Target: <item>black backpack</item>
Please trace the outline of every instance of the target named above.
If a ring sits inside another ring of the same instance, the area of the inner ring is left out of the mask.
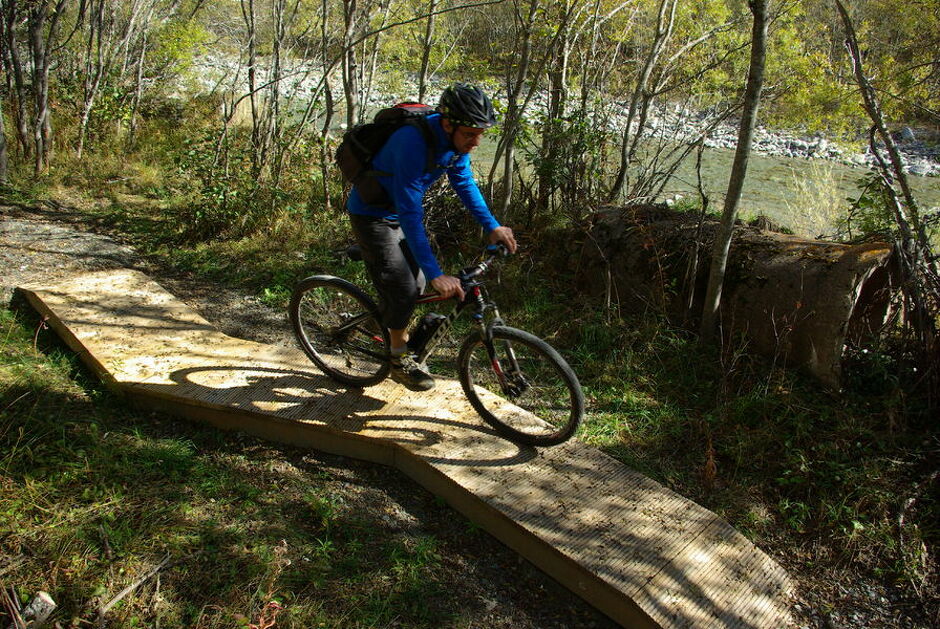
[[[358,125],[345,133],[336,153],[336,162],[345,180],[355,185],[362,200],[369,205],[382,206],[391,206],[391,199],[376,177],[389,175],[390,173],[374,170],[372,166],[372,160],[394,132],[406,124],[415,125],[422,133],[427,147],[426,171],[434,170],[434,137],[425,117],[436,111],[431,106],[413,102],[405,102],[381,110],[376,114],[372,123]]]

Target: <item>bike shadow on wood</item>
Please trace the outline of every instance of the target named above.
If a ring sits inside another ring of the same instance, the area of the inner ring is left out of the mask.
[[[535,448],[514,444],[500,437],[477,416],[454,392],[411,394],[390,402],[375,395],[368,389],[344,386],[319,373],[287,368],[235,365],[215,365],[177,369],[168,375],[169,382],[142,382],[132,387],[161,398],[174,399],[204,407],[290,420],[394,443],[435,464],[482,467],[513,465],[526,462],[537,455]]]

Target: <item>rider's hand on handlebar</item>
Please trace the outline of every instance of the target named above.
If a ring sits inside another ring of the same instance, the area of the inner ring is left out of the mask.
[[[517,249],[517,244],[512,229],[505,226],[499,226],[488,233],[490,244],[500,243],[504,244],[510,253],[515,253]]]
[[[442,275],[430,280],[431,287],[439,294],[443,297],[448,298],[456,296],[461,302],[464,298],[465,294],[459,279],[453,276]]]

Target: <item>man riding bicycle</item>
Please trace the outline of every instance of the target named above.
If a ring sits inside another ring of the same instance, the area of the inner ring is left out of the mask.
[[[370,205],[364,202],[355,185],[347,201],[347,210],[370,277],[379,295],[384,325],[388,328],[391,342],[391,378],[413,390],[430,390],[435,381],[407,350],[407,327],[415,307],[415,300],[429,281],[432,288],[444,297],[464,297],[459,279],[443,273],[432,251],[423,222],[423,198],[428,189],[446,172],[451,186],[472,216],[486,230],[490,243],[502,243],[513,253],[517,248],[512,230],[497,223],[484,199],[470,169],[470,153],[478,146],[485,131],[497,122],[492,102],[478,87],[459,82],[443,91],[436,113],[426,118],[434,144],[429,148],[421,131],[415,125],[405,125],[393,133],[371,161],[376,177],[391,199],[388,206]],[[433,163],[429,169],[428,154],[433,155]]]

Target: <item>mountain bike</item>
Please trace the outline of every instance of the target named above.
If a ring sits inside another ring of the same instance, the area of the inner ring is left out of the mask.
[[[514,442],[527,445],[548,446],[564,442],[574,434],[583,417],[585,405],[583,393],[576,375],[559,353],[543,340],[525,331],[506,326],[485,288],[484,276],[507,251],[501,244],[485,249],[480,263],[464,268],[458,275],[466,296],[461,300],[427,292],[416,299],[418,305],[453,299],[457,302],[449,315],[426,315],[411,330],[410,348],[419,363],[425,363],[448,334],[459,316],[468,312],[472,323],[470,332],[462,344],[457,359],[457,371],[463,390],[474,409],[501,435]],[[304,352],[326,374],[338,382],[355,387],[374,385],[386,378],[390,369],[390,342],[387,329],[382,325],[379,307],[367,293],[354,284],[336,276],[319,275],[306,278],[296,285],[288,308],[294,332]]]

